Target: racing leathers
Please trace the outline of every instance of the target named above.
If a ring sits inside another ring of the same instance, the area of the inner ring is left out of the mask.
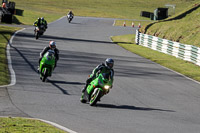
[[[112,81],[114,76],[114,71],[111,67],[111,69],[107,67],[105,67],[107,66],[103,63],[99,65],[93,70],[92,75],[91,77],[86,80],[86,84],[84,88],[83,87],[82,92],[86,92],[85,91],[87,87],[89,83],[90,85],[90,82],[94,80],[96,78],[96,74],[99,73],[109,73]]]
[[[48,29],[47,25],[47,21],[43,19],[43,20],[39,18],[39,19],[34,22],[34,26],[38,27],[39,29],[41,25],[44,25],[46,31],[47,27]]]
[[[40,54],[39,63],[38,61],[39,65],[40,67],[40,62],[42,59],[44,55],[47,51],[51,49],[48,45],[47,48],[46,46]],[[57,65],[57,61],[59,60],[59,51],[56,47],[53,51],[55,52],[55,65],[54,70]]]

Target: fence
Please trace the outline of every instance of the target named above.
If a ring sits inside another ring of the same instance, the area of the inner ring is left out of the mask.
[[[136,36],[135,40],[136,44],[153,49],[154,50],[167,54],[171,55],[176,57],[193,63],[199,66],[200,66],[200,48],[192,45],[180,44],[182,43],[175,42],[168,40],[164,39],[149,35],[141,33],[137,30],[136,32]]]

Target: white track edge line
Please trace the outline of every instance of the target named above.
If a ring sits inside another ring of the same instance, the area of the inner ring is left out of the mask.
[[[58,128],[70,133],[78,133],[74,131],[65,127],[53,122],[51,122],[46,120],[34,118],[34,119],[39,120],[46,123],[50,124]]]
[[[7,87],[12,86],[16,84],[16,78],[15,71],[13,70],[11,57],[10,52],[10,47],[12,46],[12,42],[17,33],[22,31],[26,29],[24,27],[23,29],[16,31],[12,36],[7,45],[6,51],[7,55],[8,67],[10,75],[10,84],[9,85],[5,85],[1,86],[0,87]]]
[[[17,33],[22,31],[26,29],[27,28],[23,28],[23,29],[16,31],[12,36],[7,45],[6,51],[7,57],[8,65],[10,76],[10,84],[6,85],[4,85],[0,86],[1,87],[7,87],[12,86],[16,84],[16,78],[15,71],[13,70],[11,57],[10,52],[10,47],[12,46],[12,42]],[[54,23],[64,18],[66,16],[64,16],[59,19],[48,24]]]
[[[1,86],[0,87],[7,87],[12,86],[16,84],[16,78],[15,71],[13,70],[11,57],[10,52],[10,47],[12,46],[12,42],[17,33],[22,31],[26,29],[27,28],[23,28],[23,29],[16,31],[12,36],[7,45],[6,51],[7,55],[8,66],[10,74],[11,80],[10,84],[9,85],[5,85]],[[48,121],[40,119],[34,118],[34,119],[43,121],[44,122],[48,123],[52,125],[61,129],[70,133],[78,133],[76,132],[71,130],[58,124]],[[61,17],[62,18],[58,19],[60,20],[65,17]],[[53,22],[51,23],[53,23],[57,21],[59,21],[57,20]]]

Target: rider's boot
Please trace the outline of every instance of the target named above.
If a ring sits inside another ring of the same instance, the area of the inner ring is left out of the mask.
[[[87,83],[84,88],[82,90],[81,89],[82,93],[84,93],[88,85]]]
[[[82,95],[80,99],[80,100],[82,103],[86,103],[87,101],[85,98],[85,96],[83,92]]]

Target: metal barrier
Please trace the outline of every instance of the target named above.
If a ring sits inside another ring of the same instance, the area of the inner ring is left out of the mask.
[[[153,49],[154,50],[167,54],[171,55],[176,57],[193,63],[199,66],[200,66],[200,48],[192,45],[180,44],[182,43],[175,42],[168,40],[164,39],[149,35],[141,33],[137,30],[135,40],[136,44]]]

